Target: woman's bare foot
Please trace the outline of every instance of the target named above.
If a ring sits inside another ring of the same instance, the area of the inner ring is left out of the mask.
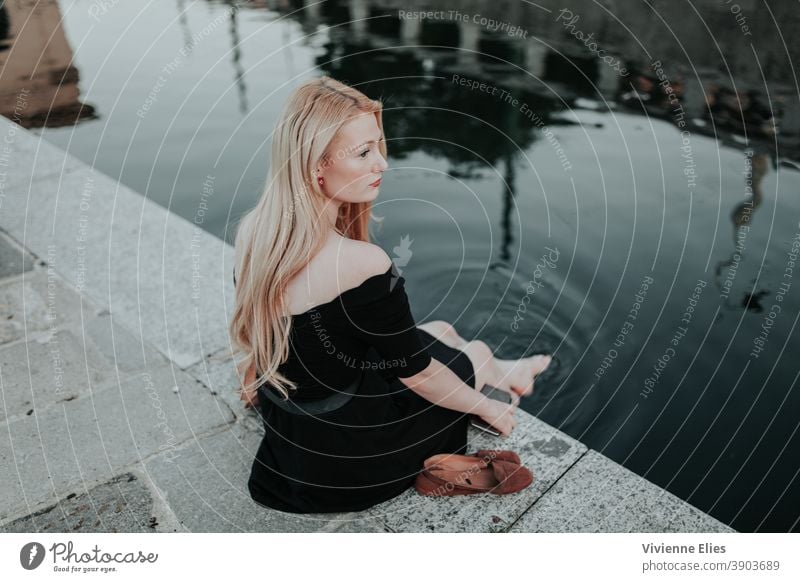
[[[521,396],[528,396],[533,392],[534,378],[546,369],[552,361],[552,356],[548,355],[535,355],[530,357],[517,360],[504,360],[497,358],[494,359],[494,364],[497,369],[499,380],[498,388],[508,391],[511,391]]]

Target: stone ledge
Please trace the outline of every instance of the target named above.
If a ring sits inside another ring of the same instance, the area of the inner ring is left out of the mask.
[[[33,253],[51,263],[64,279],[101,305],[106,305],[129,329],[142,329],[146,339],[179,367],[186,368],[202,360],[203,356],[226,347],[228,318],[233,306],[233,248],[228,244],[111,178],[101,173],[0,116],[0,132],[15,126],[12,160],[18,165],[4,187],[3,211],[0,215],[0,226]]]
[[[0,363],[3,373],[3,408],[0,412],[0,421],[42,412],[49,406],[70,401],[84,393],[99,390],[146,370],[166,366],[169,362],[160,353],[114,320],[107,310],[97,307],[63,283],[58,275],[39,269],[23,278],[7,283],[0,281],[0,338],[13,340],[6,343],[0,342]]]
[[[180,524],[191,532],[270,532],[367,531],[376,532],[385,531],[379,521],[364,513],[353,514],[333,513],[311,514],[292,514],[265,508],[252,500],[246,486],[255,453],[262,437],[237,422],[229,428],[196,440],[181,449],[177,461],[169,461],[165,455],[159,455],[147,461],[145,469],[165,498]]]
[[[510,532],[734,532],[732,528],[705,514],[658,486],[639,476],[596,451],[590,450],[558,480],[551,490],[539,500],[511,527]]]
[[[82,320],[109,312],[105,308],[81,296],[54,271],[43,268],[36,268],[18,277],[0,279],[0,346],[16,341],[30,339],[31,336],[54,329],[76,328]]]
[[[221,425],[233,423],[234,418],[227,406],[216,400],[192,378],[170,365],[151,369],[105,389],[80,395],[70,401],[9,422],[6,427],[12,438],[0,441],[0,489],[5,493],[0,499],[0,521],[30,511],[41,504],[52,503],[59,499],[62,491],[69,490],[84,482],[95,482],[113,477],[120,469],[160,451],[174,455],[181,454],[173,450],[182,443]]]
[[[523,491],[509,495],[479,495],[444,497],[429,497],[420,495],[412,488],[395,498],[372,508],[367,512],[392,530],[400,532],[483,532],[492,533],[505,531],[539,499],[565,471],[586,452],[586,446],[527,413],[522,413],[519,418],[517,426],[508,439],[501,439],[470,427],[468,451],[473,452],[482,449],[509,449],[518,453],[524,465],[534,473],[534,483]]]
[[[207,387],[211,394],[219,398],[228,405],[240,421],[249,429],[260,434],[264,433],[263,421],[258,413],[251,409],[245,409],[237,391],[239,384],[239,380],[236,374],[234,363],[229,347],[207,356],[204,360],[187,369],[186,373],[190,375]]]
[[[8,236],[0,234],[0,279],[19,275],[32,269],[35,261],[35,259],[27,250],[20,246]]]
[[[158,522],[150,513],[153,502],[146,487],[131,473],[125,473],[80,495],[70,495],[56,504],[19,519],[13,521],[0,528],[1,533],[19,533],[32,532],[43,533],[126,532],[143,533],[154,532]]]

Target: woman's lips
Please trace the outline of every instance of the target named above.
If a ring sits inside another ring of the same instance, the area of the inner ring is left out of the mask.
[[[371,184],[369,185],[373,187],[378,187],[380,185],[381,181],[381,179],[378,179],[377,181]]]

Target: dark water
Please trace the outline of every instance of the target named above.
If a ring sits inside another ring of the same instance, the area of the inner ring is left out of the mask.
[[[794,279],[800,245],[800,113],[796,70],[800,14],[794,2],[633,2],[615,10],[590,2],[472,2],[328,2],[304,8],[301,2],[101,2],[61,0],[36,15],[65,46],[38,65],[51,68],[35,88],[41,103],[22,121],[71,153],[230,242],[234,221],[258,199],[265,177],[270,134],[287,94],[301,80],[326,73],[383,100],[390,164],[375,211],[386,218],[374,236],[403,271],[417,320],[447,319],[464,337],[484,339],[506,359],[541,352],[555,353],[555,361],[523,408],[741,531],[798,531],[800,500],[798,317],[800,282]],[[442,19],[401,18],[398,10],[444,10]],[[6,75],[4,94],[18,90]],[[504,23],[494,31],[482,18]]]

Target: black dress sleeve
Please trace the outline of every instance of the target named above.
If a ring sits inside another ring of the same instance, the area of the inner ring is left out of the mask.
[[[393,264],[390,271],[372,280],[373,284],[364,287],[357,303],[348,307],[347,314],[357,336],[373,347],[384,360],[386,370],[401,378],[413,376],[428,367],[432,358],[422,344],[404,287],[404,278],[398,274]]]

